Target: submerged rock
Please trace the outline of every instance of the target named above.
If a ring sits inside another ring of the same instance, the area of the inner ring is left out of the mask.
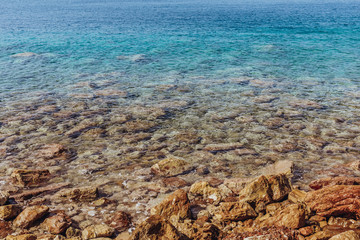
[[[36,186],[40,185],[45,182],[48,181],[51,176],[49,170],[35,170],[17,169],[16,171],[15,169],[11,175],[11,179],[14,184],[17,185],[24,187],[32,186]]]
[[[90,187],[92,186],[89,187],[83,187],[68,189],[64,189],[58,192],[57,195],[61,198],[65,198],[72,201],[87,202],[95,201],[98,196],[98,189],[95,187]]]
[[[72,221],[71,220],[65,213],[61,212],[55,215],[45,219],[43,223],[44,225],[46,230],[52,234],[60,234],[65,232],[67,228],[71,225]]]
[[[174,157],[171,156],[158,162],[151,167],[151,171],[156,175],[170,177],[186,173],[193,169],[188,162],[180,158]]]
[[[31,57],[38,56],[38,54],[31,52],[25,52],[23,53],[19,53],[12,55],[11,56],[11,57],[16,58],[26,58]]]
[[[115,229],[119,232],[121,232],[129,228],[131,224],[131,217],[128,213],[121,211],[116,211],[107,222],[107,224],[111,227]]]

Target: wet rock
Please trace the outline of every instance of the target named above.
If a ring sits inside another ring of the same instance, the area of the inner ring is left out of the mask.
[[[197,195],[199,195],[206,199],[210,200],[211,201],[216,204],[220,202],[222,198],[222,197],[219,190],[215,188],[211,187],[209,183],[204,181],[202,181],[200,182],[194,183],[190,188],[189,193],[196,196]]]
[[[349,219],[336,217],[330,217],[328,221],[328,225],[332,226],[330,225],[340,226],[344,228],[347,228],[356,229],[360,227],[360,221],[355,220],[353,219]]]
[[[3,206],[0,206],[0,219],[3,220],[10,220],[16,217],[21,211],[22,210],[20,206],[18,205],[7,205]]]
[[[13,198],[17,201],[23,201],[31,198],[36,196],[40,194],[47,193],[55,192],[60,189],[67,187],[71,184],[68,183],[60,183],[56,184],[51,184],[47,186],[42,187],[38,187],[34,189],[26,190],[22,191],[22,192],[17,194],[11,195],[11,198]]]
[[[18,53],[13,55],[11,55],[11,57],[16,58],[26,58],[38,56],[38,54],[31,52],[26,52],[22,53]]]
[[[171,177],[169,178],[163,178],[162,181],[166,187],[169,187],[182,188],[189,185],[190,184],[181,178],[177,177]]]
[[[51,176],[49,170],[33,170],[17,169],[16,171],[15,169],[11,175],[11,179],[14,184],[17,185],[24,187],[33,186],[38,186],[45,182],[49,180]]]
[[[36,221],[41,219],[42,218],[48,213],[49,209],[48,207],[43,205],[44,206],[33,206],[25,208],[15,219],[13,222],[13,226],[15,227],[24,228],[28,228],[32,226]]]
[[[93,93],[97,96],[114,97],[128,97],[128,92],[114,89],[105,89],[101,90],[98,90]]]
[[[31,234],[23,234],[21,235],[15,235],[17,236],[11,235],[9,235],[4,239],[9,240],[35,240],[38,238],[35,235]]]
[[[276,129],[283,126],[285,121],[283,120],[285,119],[276,117],[274,118],[270,118],[265,121],[264,122],[263,124],[267,127],[271,129]]]
[[[57,195],[61,198],[65,198],[71,201],[86,202],[90,202],[96,200],[96,199],[98,196],[98,189],[95,187],[78,187],[80,188],[64,189],[62,190],[57,193]]]
[[[65,234],[67,239],[68,238],[77,237],[81,235],[81,230],[77,229],[73,227],[69,227],[69,229],[68,227]]]
[[[196,168],[196,172],[200,175],[205,175],[210,173],[210,169],[209,171],[208,167],[204,166],[205,165],[201,165]]]
[[[276,140],[271,142],[271,149],[278,152],[282,153],[286,153],[300,150],[300,146],[299,146],[297,141],[292,139],[290,140]]]
[[[337,185],[335,186],[328,186],[318,190],[308,193],[305,199],[305,201],[312,211],[315,211],[318,215],[326,217],[335,216],[341,216],[351,218],[360,218],[360,198],[359,200],[360,192],[360,186]]]
[[[257,152],[255,150],[244,148],[240,148],[242,149],[236,149],[233,151],[236,155],[240,156],[251,155],[257,155]]]
[[[282,210],[276,213],[274,216],[267,219],[260,225],[265,226],[271,226],[284,227],[292,229],[297,229],[302,227],[305,226],[306,214],[306,209],[305,205],[301,204],[291,204]]]
[[[261,174],[264,175],[271,175],[286,174],[287,176],[291,176],[293,172],[294,167],[294,163],[292,161],[288,160],[281,160],[279,161],[278,161],[273,164],[267,166],[263,169],[261,170]]]
[[[290,101],[289,100],[289,105],[296,108],[311,109],[321,109],[324,107],[318,103],[317,102],[305,99],[299,99],[295,98]]]
[[[100,224],[98,225],[92,225],[85,228],[82,232],[82,239],[85,240],[98,238],[105,237],[111,237],[114,233],[115,232],[114,229],[104,224]]]
[[[63,212],[60,212],[55,215],[45,219],[43,223],[43,226],[44,224],[46,230],[52,234],[60,234],[65,232],[67,228],[71,225],[72,222],[70,218]]]
[[[142,240],[146,239],[157,240],[165,240],[169,239],[176,240],[186,240],[187,238],[182,235],[174,226],[162,217],[157,215],[152,215],[154,216],[151,216],[137,227],[133,233],[131,239],[132,240]]]
[[[329,240],[360,240],[359,234],[352,230],[349,231],[347,231],[336,235],[330,238]]]
[[[9,193],[4,191],[0,191],[0,206],[4,205],[7,201],[9,197]]]
[[[238,202],[222,202],[217,209],[214,217],[222,222],[237,221],[242,221],[248,219],[257,217],[257,214],[253,208],[247,203],[243,202],[244,203]]]
[[[165,218],[166,219],[174,218],[177,220],[183,220],[191,217],[190,207],[190,203],[186,193],[183,189],[179,189],[170,195],[158,205],[151,209],[151,214],[154,215],[159,215]]]
[[[45,159],[50,159],[57,158],[66,159],[68,156],[69,155],[67,150],[63,145],[57,144],[46,144],[48,145],[44,145],[40,150],[38,156]]]
[[[254,80],[250,80],[250,85],[254,87],[258,87],[265,88],[274,87],[275,85],[274,81],[270,80],[264,80],[256,79],[252,79]]]
[[[136,119],[138,120],[130,121],[126,122],[125,125],[125,130],[128,132],[134,132],[145,131],[145,132],[150,130],[156,126],[156,123],[152,121],[144,120]]]
[[[183,159],[171,156],[167,158],[160,161],[151,167],[151,171],[156,175],[170,177],[178,175],[183,174],[190,171],[192,168],[189,163],[184,160]]]
[[[299,229],[299,233],[304,236],[308,236],[313,234],[315,233],[315,229],[314,226],[305,226],[307,227],[303,227]]]
[[[277,96],[267,95],[262,95],[258,97],[256,97],[252,100],[256,103],[269,103],[279,98]]]
[[[342,177],[338,177],[324,178],[312,181],[309,185],[312,189],[317,190],[322,188],[325,186],[344,185],[360,185],[360,178],[358,177],[348,177],[340,176]]]
[[[127,230],[130,227],[131,223],[131,218],[129,214],[122,211],[116,211],[106,223],[111,227],[120,232]]]
[[[238,149],[243,147],[245,145],[241,143],[223,143],[221,144],[210,144],[204,147],[203,150],[215,153],[221,151],[226,151]]]
[[[236,194],[240,194],[240,192],[244,189],[246,185],[252,181],[254,179],[248,178],[231,178],[229,179],[225,179],[224,181],[224,185],[234,192]]]

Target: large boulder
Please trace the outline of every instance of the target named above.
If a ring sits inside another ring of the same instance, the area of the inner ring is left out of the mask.
[[[312,181],[309,185],[312,189],[317,190],[322,188],[326,186],[343,185],[360,185],[360,177],[350,177],[340,176],[338,177],[334,177],[324,178]]]
[[[220,191],[216,188],[211,187],[209,183],[204,181],[200,181],[202,182],[197,182],[193,184],[190,188],[189,193],[196,196],[198,195],[203,197],[203,198],[208,200],[216,204],[220,202],[222,197]]]
[[[7,205],[3,206],[0,206],[0,219],[3,220],[10,220],[16,217],[21,211],[22,210],[20,206],[18,205]]]
[[[158,205],[151,209],[151,214],[154,215],[159,215],[165,218],[166,219],[174,218],[175,221],[179,220],[183,220],[191,217],[190,207],[190,203],[186,193],[183,189],[179,189],[170,195]]]
[[[32,226],[36,221],[42,218],[48,213],[49,209],[47,206],[41,205],[43,206],[35,205],[37,206],[33,206],[25,208],[15,219],[13,222],[13,226],[19,228],[28,228]]]
[[[255,211],[248,203],[244,202],[221,202],[215,213],[215,218],[222,222],[241,221],[248,219],[257,217],[257,213]]]
[[[351,230],[349,231],[347,231],[336,235],[330,238],[329,240],[360,240],[360,237],[359,236],[355,231]]]
[[[187,238],[182,235],[171,223],[161,216],[157,215],[154,215],[149,217],[149,218],[139,225],[137,227],[133,233],[131,239],[132,240],[186,240]]]
[[[312,211],[316,212],[316,214],[324,217],[337,216],[352,218],[360,218],[360,186],[358,185],[350,186],[352,185],[337,185],[333,186],[328,186],[323,188],[316,191],[310,192],[306,195],[305,201]]]

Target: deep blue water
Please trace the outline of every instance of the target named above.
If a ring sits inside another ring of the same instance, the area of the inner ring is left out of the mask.
[[[22,0],[8,1],[0,0],[0,96],[3,100],[14,94],[42,90],[56,92],[69,91],[66,87],[70,84],[91,79],[102,74],[112,74],[117,81],[138,87],[150,84],[192,82],[201,80],[226,79],[244,76],[255,78],[272,79],[295,85],[290,91],[297,91],[305,94],[340,95],[349,90],[357,90],[360,82],[360,2],[338,3],[240,3],[224,1],[111,1],[89,0]],[[310,91],[302,85],[304,79],[320,86]],[[31,57],[12,57],[12,55],[24,52],[33,52],[38,55]]]

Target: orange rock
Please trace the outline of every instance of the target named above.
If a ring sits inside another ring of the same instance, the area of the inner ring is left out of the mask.
[[[210,144],[204,147],[203,150],[206,151],[212,152],[225,151],[233,150],[241,148],[245,145],[241,143],[222,143],[220,144]]]
[[[41,205],[43,206],[33,206],[25,208],[15,219],[13,222],[13,226],[15,227],[24,228],[28,228],[32,226],[35,222],[43,217],[48,213],[49,209],[47,206]]]
[[[43,223],[48,232],[49,232],[52,234],[60,234],[66,231],[66,229],[70,226],[72,222],[70,218],[63,212],[60,212],[55,215],[45,219]]]
[[[129,228],[131,223],[131,219],[130,215],[122,211],[117,211],[119,212],[115,212],[114,214],[107,222],[108,225],[113,228],[120,232],[121,232]]]
[[[351,177],[339,176],[341,177],[336,177],[324,178],[313,181],[308,185],[313,189],[316,190],[323,188],[325,186],[344,185],[360,185],[360,178],[358,177]]]
[[[291,204],[282,210],[276,213],[275,214],[274,216],[267,219],[263,222],[260,224],[265,227],[267,226],[271,226],[284,227],[292,229],[297,229],[302,227],[305,226],[306,214],[305,206],[301,204]]]
[[[164,218],[162,216],[156,215],[152,215],[154,216],[151,216],[137,227],[133,233],[131,239],[132,240],[142,240],[146,239],[153,240],[183,240],[188,239],[181,234],[180,234],[176,228]]]
[[[11,179],[14,184],[17,185],[24,187],[33,186],[37,186],[49,180],[50,176],[51,176],[49,171],[47,170],[33,170],[17,169],[16,171],[15,169],[11,175]]]
[[[334,186],[328,186],[316,191],[310,192],[306,195],[305,201],[312,211],[315,211],[318,215],[326,217],[335,216],[339,216],[351,218],[360,218],[360,186],[342,185],[338,185]]]
[[[230,221],[242,221],[250,218],[254,218],[257,217],[257,213],[255,211],[248,203],[244,202],[243,203],[237,202],[222,202],[218,208],[215,214],[216,218],[223,222]]]
[[[170,219],[170,218],[175,216],[177,220],[181,220],[192,217],[191,216],[190,207],[190,203],[186,193],[183,189],[179,189],[170,195],[158,205],[151,209],[151,214],[154,215],[159,215],[165,218],[166,219]]]
[[[91,186],[87,187],[83,187],[68,189],[64,189],[57,193],[57,195],[61,198],[66,198],[70,200],[71,201],[88,202],[93,201],[98,197],[98,190],[96,187],[92,187]]]
[[[6,205],[4,206],[0,206],[0,219],[3,220],[9,220],[15,218],[21,211],[21,207],[18,205]]]

